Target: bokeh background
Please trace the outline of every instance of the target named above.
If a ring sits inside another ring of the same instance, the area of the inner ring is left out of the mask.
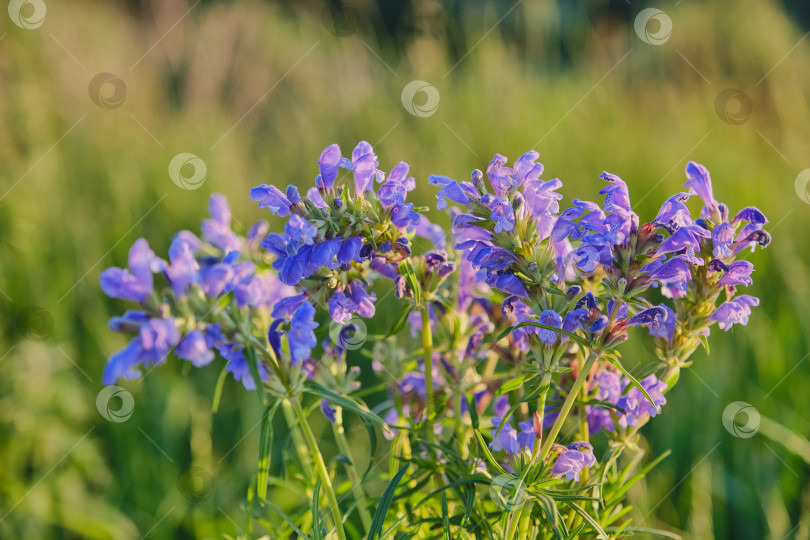
[[[0,538],[214,538],[245,533],[247,487],[256,466],[258,401],[229,379],[218,414],[210,411],[218,369],[212,366],[189,375],[174,361],[125,386],[135,399],[133,415],[124,422],[105,421],[96,406],[105,358],[126,342],[106,329],[106,318],[123,310],[122,303],[102,297],[97,276],[107,266],[124,264],[130,243],[142,235],[162,254],[176,229],[198,230],[210,192],[226,193],[241,224],[266,216],[247,197],[249,188],[260,183],[311,185],[321,149],[336,141],[348,152],[361,138],[373,143],[385,171],[404,159],[419,182],[415,200],[435,207],[427,176],[434,171],[461,178],[499,152],[513,158],[532,148],[540,151],[546,178],[561,177],[566,198],[595,198],[602,169],[626,179],[637,213],[649,221],[665,198],[682,189],[684,165],[692,158],[712,171],[716,195],[734,210],[755,203],[770,219],[773,245],[750,257],[757,267],[750,292],[763,300],[747,327],[713,332],[711,357],[699,351],[660,416],[645,429],[645,446],[653,456],[671,448],[673,454],[630,494],[637,526],[663,527],[690,538],[805,539],[810,536],[810,422],[810,311],[808,182],[810,163],[810,10],[805,2],[770,0],[647,2],[594,0],[531,2],[353,0],[339,5],[312,0],[271,3],[166,0],[13,2],[0,23]],[[168,175],[169,161],[182,151],[197,155],[206,165],[205,181],[194,190],[179,188]],[[736,436],[722,426],[723,411],[736,400],[750,405],[739,423],[760,416],[754,436]],[[652,356],[651,342],[640,339],[622,349],[629,366]],[[362,428],[352,438],[361,456],[368,443]],[[292,496],[280,487],[270,495],[281,505]]]

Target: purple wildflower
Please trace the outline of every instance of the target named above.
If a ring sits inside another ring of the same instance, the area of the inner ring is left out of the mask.
[[[101,382],[105,385],[111,385],[121,378],[128,380],[136,378],[141,374],[138,368],[143,352],[143,348],[139,337],[134,337],[124,349],[112,355],[105,366]]]
[[[250,197],[252,201],[258,201],[260,208],[267,208],[273,213],[283,217],[291,214],[289,209],[292,204],[290,200],[279,189],[272,185],[263,184],[250,190]]]
[[[605,195],[604,212],[616,212],[631,213],[631,209],[628,188],[626,183],[622,179],[617,176],[604,171],[600,176],[602,180],[612,183],[598,192]]]
[[[316,179],[316,188],[323,189],[331,190],[333,186],[339,170],[339,166],[348,164],[341,155],[341,150],[337,144],[332,144],[323,150],[318,160],[318,165],[320,173]]]
[[[236,250],[240,250],[241,246],[240,238],[231,230],[231,212],[230,207],[225,196],[219,193],[215,193],[210,196],[208,205],[210,218],[202,221],[201,229],[203,238],[211,244],[222,249],[225,253]]]
[[[244,349],[243,345],[234,343],[226,343],[217,345],[218,352],[229,362],[226,365],[226,371],[232,374],[234,379],[242,383],[246,390],[252,391],[257,389],[256,383],[251,372],[250,367],[243,353]],[[265,368],[261,363],[257,363],[259,377],[261,381],[266,381],[269,376]]]
[[[172,287],[175,293],[178,297],[183,295],[188,285],[199,281],[199,276],[200,266],[194,255],[193,250],[190,244],[178,236],[176,236],[171,245],[169,251],[169,255],[170,263],[166,269],[166,276]]]
[[[710,316],[710,320],[717,322],[720,329],[727,331],[735,324],[747,325],[751,311],[751,307],[759,305],[759,299],[755,297],[747,295],[741,295],[720,305],[715,312]]]
[[[285,226],[285,232],[290,239],[291,240],[299,244],[303,244],[312,245],[319,229],[304,219],[297,215],[292,215]]]
[[[114,267],[106,269],[99,277],[102,290],[110,297],[141,302],[153,293],[153,274],[165,268],[166,262],[156,256],[145,239],[141,238],[134,243],[129,252],[128,270]]]
[[[704,166],[691,161],[689,161],[686,167],[686,173],[688,180],[684,185],[690,190],[690,194],[696,194],[702,199],[710,215],[719,212],[718,204],[713,195],[712,183],[709,172]]]
[[[730,248],[734,240],[734,227],[728,223],[724,222],[716,227],[712,233],[713,247],[713,256],[718,258],[723,257],[731,257],[732,253]]]
[[[640,325],[647,326],[652,336],[657,337],[664,338],[671,342],[674,332],[676,320],[675,312],[664,304],[650,308],[638,313],[628,320],[627,325],[634,326]]]
[[[331,423],[335,423],[336,421],[335,413],[337,412],[335,408],[326,400],[322,399],[320,405],[321,410],[324,415]]]
[[[580,473],[583,469],[592,467],[595,463],[595,459],[592,453],[592,447],[587,443],[581,442],[570,445],[557,459],[551,471],[552,475],[564,475],[569,480],[580,481]]]
[[[506,272],[499,274],[493,273],[488,276],[487,283],[488,284],[508,294],[524,298],[528,297],[528,292],[520,278],[519,278],[514,274]]]
[[[666,400],[662,392],[667,389],[667,385],[657,379],[655,375],[649,375],[640,382],[641,385],[647,392],[652,399],[652,404],[637,387],[632,386],[615,404],[625,412],[619,416],[619,424],[624,427],[637,425],[646,416],[653,417],[660,413],[662,405],[666,404]],[[626,380],[625,387],[630,383]]]
[[[446,209],[448,205],[447,200],[466,206],[470,205],[472,200],[478,198],[475,188],[470,182],[463,182],[460,184],[446,176],[436,175],[429,175],[428,182],[432,185],[441,187],[436,196],[438,200],[437,209]]]
[[[559,313],[552,310],[546,310],[541,313],[539,319],[539,323],[549,326],[560,328],[563,321]],[[555,344],[558,334],[559,333],[545,328],[539,328],[537,333],[541,341],[550,346]]]
[[[415,188],[415,181],[413,177],[407,177],[409,166],[406,162],[400,162],[390,173],[387,179],[378,190],[378,197],[385,208],[386,207],[404,205],[407,193]]]
[[[748,286],[754,282],[750,276],[754,269],[753,264],[748,261],[740,260],[731,263],[719,281],[719,285],[724,286],[732,286],[741,285]]]
[[[495,223],[494,233],[499,233],[505,231],[510,231],[514,229],[515,221],[515,216],[511,205],[507,199],[500,197],[496,197],[488,194],[481,197],[481,203],[491,211],[490,217]]]
[[[215,344],[211,338],[203,331],[195,328],[183,337],[177,345],[175,349],[177,356],[189,361],[196,367],[200,367],[211,363],[214,359],[214,354],[210,348]]]
[[[310,358],[312,348],[317,345],[317,340],[313,330],[320,325],[314,321],[315,309],[309,302],[303,302],[293,314],[290,325],[290,329],[287,335],[290,348],[290,360],[293,365],[297,365]]]
[[[663,205],[653,222],[655,224],[663,227],[672,232],[683,226],[692,224],[689,210],[684,203],[690,198],[690,193],[679,193],[669,198]]]
[[[602,371],[595,379],[598,389],[594,396],[596,400],[603,401],[615,405],[621,397],[622,389],[621,379],[618,375],[610,371]],[[601,429],[605,429],[612,432],[614,428],[610,410],[594,406],[586,406],[586,416],[590,433],[596,433]]]
[[[377,168],[379,163],[371,145],[365,141],[360,141],[352,152],[351,168],[354,172],[355,192],[355,197],[362,197],[364,192],[372,186],[374,180],[381,182],[384,177],[384,173]]]
[[[354,280],[349,283],[349,295],[356,306],[356,311],[361,317],[370,318],[374,316],[376,309],[374,303],[376,300],[376,296],[373,292],[369,294],[366,289],[365,284],[359,280]]]
[[[657,251],[658,254],[661,254],[679,251],[688,247],[696,251],[700,251],[702,242],[701,239],[711,237],[711,233],[704,228],[698,225],[687,225],[680,228],[662,242]]]

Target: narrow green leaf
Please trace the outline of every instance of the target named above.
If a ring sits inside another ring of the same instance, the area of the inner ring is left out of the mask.
[[[396,335],[407,324],[408,318],[410,314],[413,310],[415,306],[411,303],[408,303],[403,309],[393,327],[389,331],[387,335],[390,336]]]
[[[682,537],[672,532],[659,529],[649,528],[632,527],[624,528],[624,531],[629,532],[647,534],[658,536],[665,538],[670,538],[676,540],[682,540]],[[611,528],[607,528],[606,530],[613,532],[617,530],[614,526]]]
[[[372,423],[381,427],[387,427],[387,425],[380,417],[369,410],[366,406],[346,397],[337,394],[312,381],[305,382],[305,391],[316,395],[328,401],[333,405],[337,405],[347,410],[351,411]]]
[[[367,467],[361,478],[365,479],[371,470],[375,460],[378,442],[377,439],[377,433],[372,424],[364,419],[362,420],[369,437],[369,458]]]
[[[305,540],[311,540],[311,538],[305,534],[298,528],[293,520],[284,512],[277,506],[268,500],[265,503],[266,505],[281,516],[299,537]]]
[[[580,524],[566,536],[566,540],[579,540],[581,531],[585,528],[585,524]]]
[[[699,338],[704,348],[707,355],[709,355],[710,351],[708,339],[706,335],[699,335]]]
[[[443,529],[445,540],[452,540],[450,529],[450,525],[448,509],[446,493],[443,490],[441,502],[442,506],[442,519]]]
[[[402,515],[399,519],[394,522],[391,526],[382,533],[381,538],[387,538],[389,534],[391,534],[408,515]],[[404,538],[410,538],[416,535],[414,533],[405,533],[405,535],[401,535],[397,537],[397,540]],[[417,529],[418,532],[418,526]]]
[[[610,506],[618,502],[624,495],[634,484],[646,476],[646,474],[672,453],[671,450],[667,450],[646,466],[639,472],[628,480],[624,480],[627,471],[624,472],[621,477],[622,483],[621,487],[615,492],[606,498],[606,506]]]
[[[249,535],[252,535],[253,525],[253,511],[254,507],[255,495],[254,485],[251,481],[248,485],[247,498],[247,531]]]
[[[570,501],[565,501],[565,503],[572,508],[586,520],[596,532],[600,534],[602,537],[607,538],[607,534],[602,528],[600,524],[589,514],[585,510],[575,503]]]
[[[459,486],[480,484],[485,485],[489,484],[489,479],[482,475],[480,476],[474,476],[466,478],[441,486],[427,495],[412,507],[415,511],[434,496],[440,493],[444,493],[446,489],[451,489]]]
[[[475,434],[479,442],[479,444],[488,462],[502,474],[508,474],[498,462],[492,455],[484,439],[479,430],[475,430]]]
[[[521,387],[525,379],[525,375],[521,375],[516,377],[502,385],[499,389],[499,394],[505,394],[518,389]]]
[[[589,346],[589,342],[582,337],[574,333],[566,331],[560,328],[532,321],[527,321],[518,324],[518,325],[505,329],[495,340],[495,342],[500,341],[519,328],[528,327],[535,327],[558,332],[567,336],[574,340],[576,342],[584,346]]]
[[[416,305],[421,305],[421,287],[410,259],[405,259],[399,263],[399,270],[401,274],[405,276],[408,281],[414,296],[414,298]]]
[[[624,367],[617,358],[609,358],[608,360],[627,377],[628,377],[633,385],[640,391],[653,407],[656,407],[653,400],[647,391],[633,375],[628,371]]]
[[[272,450],[272,443],[273,435],[272,424],[274,416],[280,402],[276,401],[273,405],[267,407],[264,412],[261,421],[260,439],[258,472],[257,479],[257,494],[260,501],[265,502]]]
[[[227,374],[227,370],[224,366],[219,376],[215,387],[214,394],[212,402],[212,413],[216,414],[218,410]]]
[[[472,427],[476,430],[479,428],[479,418],[475,400],[472,393],[467,393],[466,397],[468,406],[468,410],[470,415]]]
[[[476,501],[476,493],[475,489],[466,489],[465,512],[462,520],[461,527],[466,527],[468,523],[472,513],[472,511]]]
[[[412,302],[405,305],[405,306],[392,327],[387,333],[367,336],[368,341],[369,340],[377,341],[386,339],[399,333],[408,321],[408,317],[413,310],[415,306]]]
[[[252,347],[246,346],[244,350],[246,360],[252,377],[256,386],[260,399],[263,404],[267,403],[267,399],[264,387],[264,384],[259,373],[258,362],[255,351]]]
[[[311,508],[311,513],[313,522],[312,527],[312,536],[313,540],[320,540],[323,538],[322,534],[323,532],[321,523],[319,502],[321,483],[320,477],[318,477],[314,488],[313,497]]]
[[[394,496],[394,493],[400,482],[410,466],[410,463],[406,463],[396,474],[391,480],[379,499],[379,503],[372,520],[369,533],[369,540],[374,540],[380,537],[387,513]]]
[[[562,540],[563,536],[559,528],[559,514],[554,500],[549,496],[542,494],[538,494],[536,498],[540,505],[541,510],[552,530],[555,536],[558,540]]]
[[[408,540],[415,537],[420,531],[421,527],[421,524],[418,524],[414,530],[406,533],[404,533],[396,537],[396,540]]]

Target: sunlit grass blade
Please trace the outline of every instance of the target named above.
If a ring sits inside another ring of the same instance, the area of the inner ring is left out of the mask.
[[[386,515],[394,496],[395,491],[411,464],[407,462],[393,477],[384,491],[380,498],[378,506],[373,517],[371,527],[369,533],[369,540],[374,540],[381,537],[382,529],[384,525]]]
[[[603,530],[601,526],[595,518],[589,514],[581,507],[575,503],[567,500],[563,502],[576,511],[586,521],[590,524],[592,528],[604,538],[607,538],[607,533]]]
[[[272,450],[273,433],[272,424],[275,414],[280,402],[276,401],[273,405],[268,406],[265,410],[261,420],[260,442],[259,453],[259,463],[257,479],[257,494],[260,501],[264,502],[266,497]]]

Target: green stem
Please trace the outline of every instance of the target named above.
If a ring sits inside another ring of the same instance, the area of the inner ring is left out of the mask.
[[[343,527],[342,516],[330,476],[322,455],[319,450],[317,441],[307,421],[305,413],[297,398],[292,398],[291,401],[294,411],[299,420],[300,425],[308,444],[309,448],[323,487],[326,493],[328,502],[332,512],[338,537],[341,540],[346,540],[346,535]]]
[[[519,537],[516,535],[518,526],[520,523],[527,506],[530,507],[531,503],[530,501],[523,501],[521,505],[517,508],[513,508],[509,513],[507,517],[508,526],[507,527],[504,539],[515,539]],[[521,489],[519,486],[518,491]]]
[[[291,403],[286,400],[282,400],[282,408],[288,427],[289,427],[300,465],[303,473],[308,479],[313,477],[313,472],[306,443],[302,437],[302,433],[297,427],[297,421]]]
[[[531,525],[531,514],[532,506],[530,501],[526,501],[521,513],[519,523],[520,521],[520,531],[519,538],[524,539],[530,538],[529,534],[529,530]]]
[[[600,355],[600,351],[592,350],[589,355],[582,369],[569,392],[557,418],[551,428],[546,439],[543,444],[540,454],[540,458],[544,459],[548,453],[571,409],[577,396],[588,377],[590,371]]]
[[[537,409],[540,415],[541,426],[544,421],[544,413],[546,398],[549,390],[552,375],[550,371],[546,371],[541,380],[541,387],[545,389],[538,398]],[[540,453],[540,444],[535,443],[534,450],[530,457],[530,461],[520,478],[520,485],[523,485],[529,473],[537,459]],[[514,529],[521,520],[521,514],[516,512],[514,509],[508,514],[509,526],[511,534],[514,534]],[[512,538],[510,535],[505,538]]]
[[[538,398],[537,408],[540,418],[540,423],[542,427],[545,422],[545,406],[548,393],[549,392],[552,375],[550,371],[548,371],[543,374],[541,381],[541,387],[545,388]],[[532,455],[530,465],[533,465],[540,451],[541,445],[536,442]]]
[[[358,512],[364,528],[368,535],[371,525],[371,516],[368,510],[368,505],[361,482],[361,477],[356,468],[346,436],[342,420],[342,407],[336,407],[335,418],[335,422],[333,426],[334,435],[339,449],[348,459],[350,463],[345,464],[347,473],[352,486],[351,490],[355,499]]]
[[[585,442],[589,442],[589,429],[587,421],[586,408],[587,407],[584,403],[587,399],[588,395],[588,389],[584,384],[581,389],[581,396],[583,403],[580,408],[580,439]]]
[[[430,321],[429,304],[427,302],[422,310],[422,329],[424,360],[426,393],[425,408],[427,428],[427,438],[430,443],[436,444],[436,437],[431,423],[433,420],[434,398],[433,375],[432,371],[433,365],[433,356],[432,358],[433,346],[432,333]]]
[[[580,415],[579,419],[580,425],[580,441],[589,442],[589,428],[587,420],[586,409],[587,405],[583,404],[587,401],[588,395],[588,386],[583,384],[581,391],[581,396],[583,403],[580,407],[579,413]],[[581,474],[583,483],[587,485],[589,471],[586,469],[582,469]]]
[[[460,383],[456,385],[456,395],[454,401],[456,436],[458,441],[461,446],[462,457],[466,458],[466,447],[464,444],[464,428],[461,409],[461,405],[463,397],[461,386]],[[476,403],[472,403],[467,406],[473,407]]]

